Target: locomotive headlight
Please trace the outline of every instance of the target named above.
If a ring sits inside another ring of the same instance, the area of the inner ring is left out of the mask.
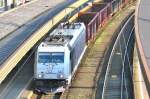
[[[60,76],[60,78],[63,78],[64,77],[62,73]]]
[[[43,76],[40,74],[37,76],[40,78]]]
[[[57,74],[57,77],[62,79],[63,77],[64,79],[64,75],[62,74]]]

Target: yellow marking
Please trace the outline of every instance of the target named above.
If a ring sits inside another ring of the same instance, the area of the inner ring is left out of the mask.
[[[134,48],[134,52],[133,67],[133,77],[134,89],[135,99],[149,99],[148,93],[144,82],[143,77],[140,66],[139,60],[137,55],[136,44]]]

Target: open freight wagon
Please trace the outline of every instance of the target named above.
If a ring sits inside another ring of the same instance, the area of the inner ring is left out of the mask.
[[[86,41],[89,42],[91,40],[95,39],[97,30],[100,28],[98,27],[102,27],[106,22],[111,15],[110,16],[111,12],[110,4],[106,4],[102,3],[103,4],[99,3],[96,3],[94,4],[93,5],[90,9],[89,8],[87,12],[81,12],[78,14],[78,18],[75,20],[78,22],[83,22],[86,26]]]

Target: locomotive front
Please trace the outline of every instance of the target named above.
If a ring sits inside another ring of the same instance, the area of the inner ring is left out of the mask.
[[[59,27],[52,32],[38,47],[35,58],[34,71],[34,77],[36,84],[36,88],[39,88],[43,90],[47,90],[57,88],[60,86],[66,86],[71,83],[71,79],[73,75],[77,69],[84,53],[86,48],[85,36],[86,32],[85,31],[85,27],[83,23],[75,23],[71,25],[66,25],[62,24],[63,26],[63,28],[59,28]]]

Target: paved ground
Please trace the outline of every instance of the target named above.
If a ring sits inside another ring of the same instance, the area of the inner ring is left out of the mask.
[[[67,5],[69,5],[69,3],[67,2],[63,2],[63,0],[58,0],[56,3],[55,0],[49,0],[49,2],[46,2],[47,0],[43,0],[43,2],[45,1],[45,3],[52,7],[53,7],[53,8],[46,11],[39,16],[31,20],[26,24],[19,28],[15,31],[10,34],[4,38],[5,39],[0,40],[0,65],[20,46],[23,42],[39,28],[50,19],[62,9]],[[5,22],[7,23],[7,21],[9,22],[8,26],[13,23],[14,24],[20,24],[17,26],[19,26],[25,22],[27,22],[26,17],[28,20],[32,18],[27,17],[26,16],[27,11],[29,13],[29,11],[31,15],[31,13],[35,14],[34,11],[30,11],[32,10],[32,8],[36,9],[33,7],[30,7],[26,9],[29,9],[25,11],[24,14],[22,13],[23,11],[20,11],[18,15],[19,16],[21,16],[16,19],[15,20],[15,16],[18,16],[16,15],[11,13],[6,16],[9,16],[3,19],[4,20],[0,19],[0,25],[1,23],[1,21],[6,20]],[[26,21],[20,20],[20,18],[22,18],[26,20]],[[23,8],[19,9],[16,10],[21,10],[21,9],[23,10]],[[15,30],[13,27],[12,31]],[[25,14],[25,17],[21,17],[22,16],[24,16]],[[3,30],[5,31],[5,27]],[[20,21],[16,20],[19,19]],[[37,5],[32,5],[35,6]],[[21,23],[16,23],[19,22]],[[30,16],[29,14],[28,15]],[[0,26],[1,28],[1,25]],[[0,30],[1,32],[1,29]]]
[[[61,3],[65,1],[66,0],[58,0],[56,3],[55,0],[35,0],[30,3],[26,5],[18,7],[19,8],[15,8],[15,10],[13,9],[9,11],[8,12],[10,13],[5,12],[7,13],[5,15],[4,13],[0,15],[0,39],[12,32],[21,26],[25,24],[29,21],[36,17],[37,16],[45,11],[46,11],[52,8],[59,3]]]
[[[150,69],[150,0],[141,0],[141,3],[139,7],[139,14],[138,18],[139,32],[140,37],[141,41],[144,51],[144,52],[146,56],[146,58]]]

